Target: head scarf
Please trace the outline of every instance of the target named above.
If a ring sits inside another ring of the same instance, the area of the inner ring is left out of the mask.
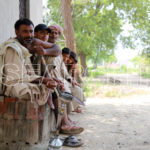
[[[53,29],[57,30],[60,35],[63,33],[63,30],[61,26],[57,24],[55,24],[50,26],[49,25],[50,30],[55,30]]]

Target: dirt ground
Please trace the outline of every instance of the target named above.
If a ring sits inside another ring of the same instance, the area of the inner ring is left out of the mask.
[[[85,144],[81,147],[75,149],[80,150],[150,150],[150,90],[149,86],[150,84],[150,80],[141,78],[140,76],[133,76],[135,75],[125,76],[122,75],[118,76],[111,76],[106,78],[109,82],[112,77],[114,81],[118,80],[120,81],[119,86],[108,86],[106,85],[101,87],[97,90],[96,88],[94,92],[96,91],[97,98],[88,98],[86,105],[82,114],[72,114],[73,120],[79,121],[79,124],[85,128],[85,131],[77,137],[82,139]],[[106,98],[105,95],[110,96],[116,96],[116,98]],[[73,150],[73,148],[62,147],[65,150]],[[101,77],[96,81],[99,82],[102,77]]]
[[[63,147],[63,150],[75,150],[73,149],[80,150],[150,150],[150,95],[145,96],[135,96],[118,99],[116,98],[109,99],[105,98],[101,99],[102,98],[89,98],[87,101],[86,106],[83,110],[83,114],[71,114],[71,118],[79,123],[85,130],[82,134],[78,135],[77,137],[82,139],[84,143],[83,147],[75,148]],[[43,145],[29,146],[30,147],[23,146],[19,146],[12,144],[11,146],[11,150],[47,150],[48,142]],[[2,150],[10,150],[10,144],[7,148]]]
[[[142,96],[130,97],[118,99],[105,99],[95,98],[97,99],[92,98],[88,99],[86,106],[84,109],[83,114],[72,115],[72,118],[80,123],[80,125],[84,127],[85,131],[79,136],[84,142],[84,146],[75,149],[80,150],[150,150],[150,95],[148,96]],[[64,150],[73,150],[73,148],[63,147]]]

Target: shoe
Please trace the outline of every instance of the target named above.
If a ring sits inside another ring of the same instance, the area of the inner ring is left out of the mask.
[[[83,145],[83,143],[81,139],[78,139],[74,136],[72,135],[66,138],[65,139],[63,143],[63,146],[74,147],[78,147]]]

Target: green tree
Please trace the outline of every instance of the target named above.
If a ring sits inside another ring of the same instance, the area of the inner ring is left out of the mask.
[[[117,39],[120,35],[120,39],[126,47],[135,47],[136,45],[134,44],[135,40],[142,40],[144,45],[149,38],[149,29],[148,24],[149,26],[150,7],[149,0],[91,0],[83,0],[85,1],[77,0],[72,0],[72,12],[73,22],[75,34],[76,44],[78,53],[81,59],[81,64],[85,70],[86,66],[86,59],[90,59],[93,60],[94,64],[100,63],[102,61],[108,61],[108,59],[114,56],[114,52],[115,46],[117,42]],[[62,24],[62,19],[60,11],[60,0],[54,0],[56,1],[48,0],[49,5],[48,6],[50,11],[48,15],[52,19],[61,24]],[[133,25],[134,29],[130,35],[126,36],[121,34],[123,25],[127,22]]]

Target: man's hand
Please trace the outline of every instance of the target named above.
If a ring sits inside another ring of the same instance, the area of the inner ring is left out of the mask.
[[[80,84],[79,85],[76,81],[72,80],[71,79],[72,86],[75,87],[75,85],[81,87]]]
[[[58,83],[62,83],[62,84],[64,83],[60,80],[56,78],[53,78],[53,80],[54,80]]]
[[[32,43],[28,43],[30,44],[26,44],[25,46],[29,51],[32,55],[33,54],[36,53],[40,55],[45,55],[46,51],[41,45]]]
[[[54,78],[52,79],[55,80],[57,83],[60,90],[63,91],[65,90],[64,84],[61,80]]]
[[[81,87],[81,85],[79,83],[75,82],[75,85]]]
[[[38,45],[34,45],[33,47],[33,51],[38,54],[41,55],[45,55],[45,53],[46,53],[44,48],[42,46]]]
[[[54,89],[57,85],[57,83],[52,79],[48,78],[44,78],[43,81],[44,84],[49,88]]]
[[[61,91],[65,91],[65,88],[63,83],[58,83],[58,87]]]

